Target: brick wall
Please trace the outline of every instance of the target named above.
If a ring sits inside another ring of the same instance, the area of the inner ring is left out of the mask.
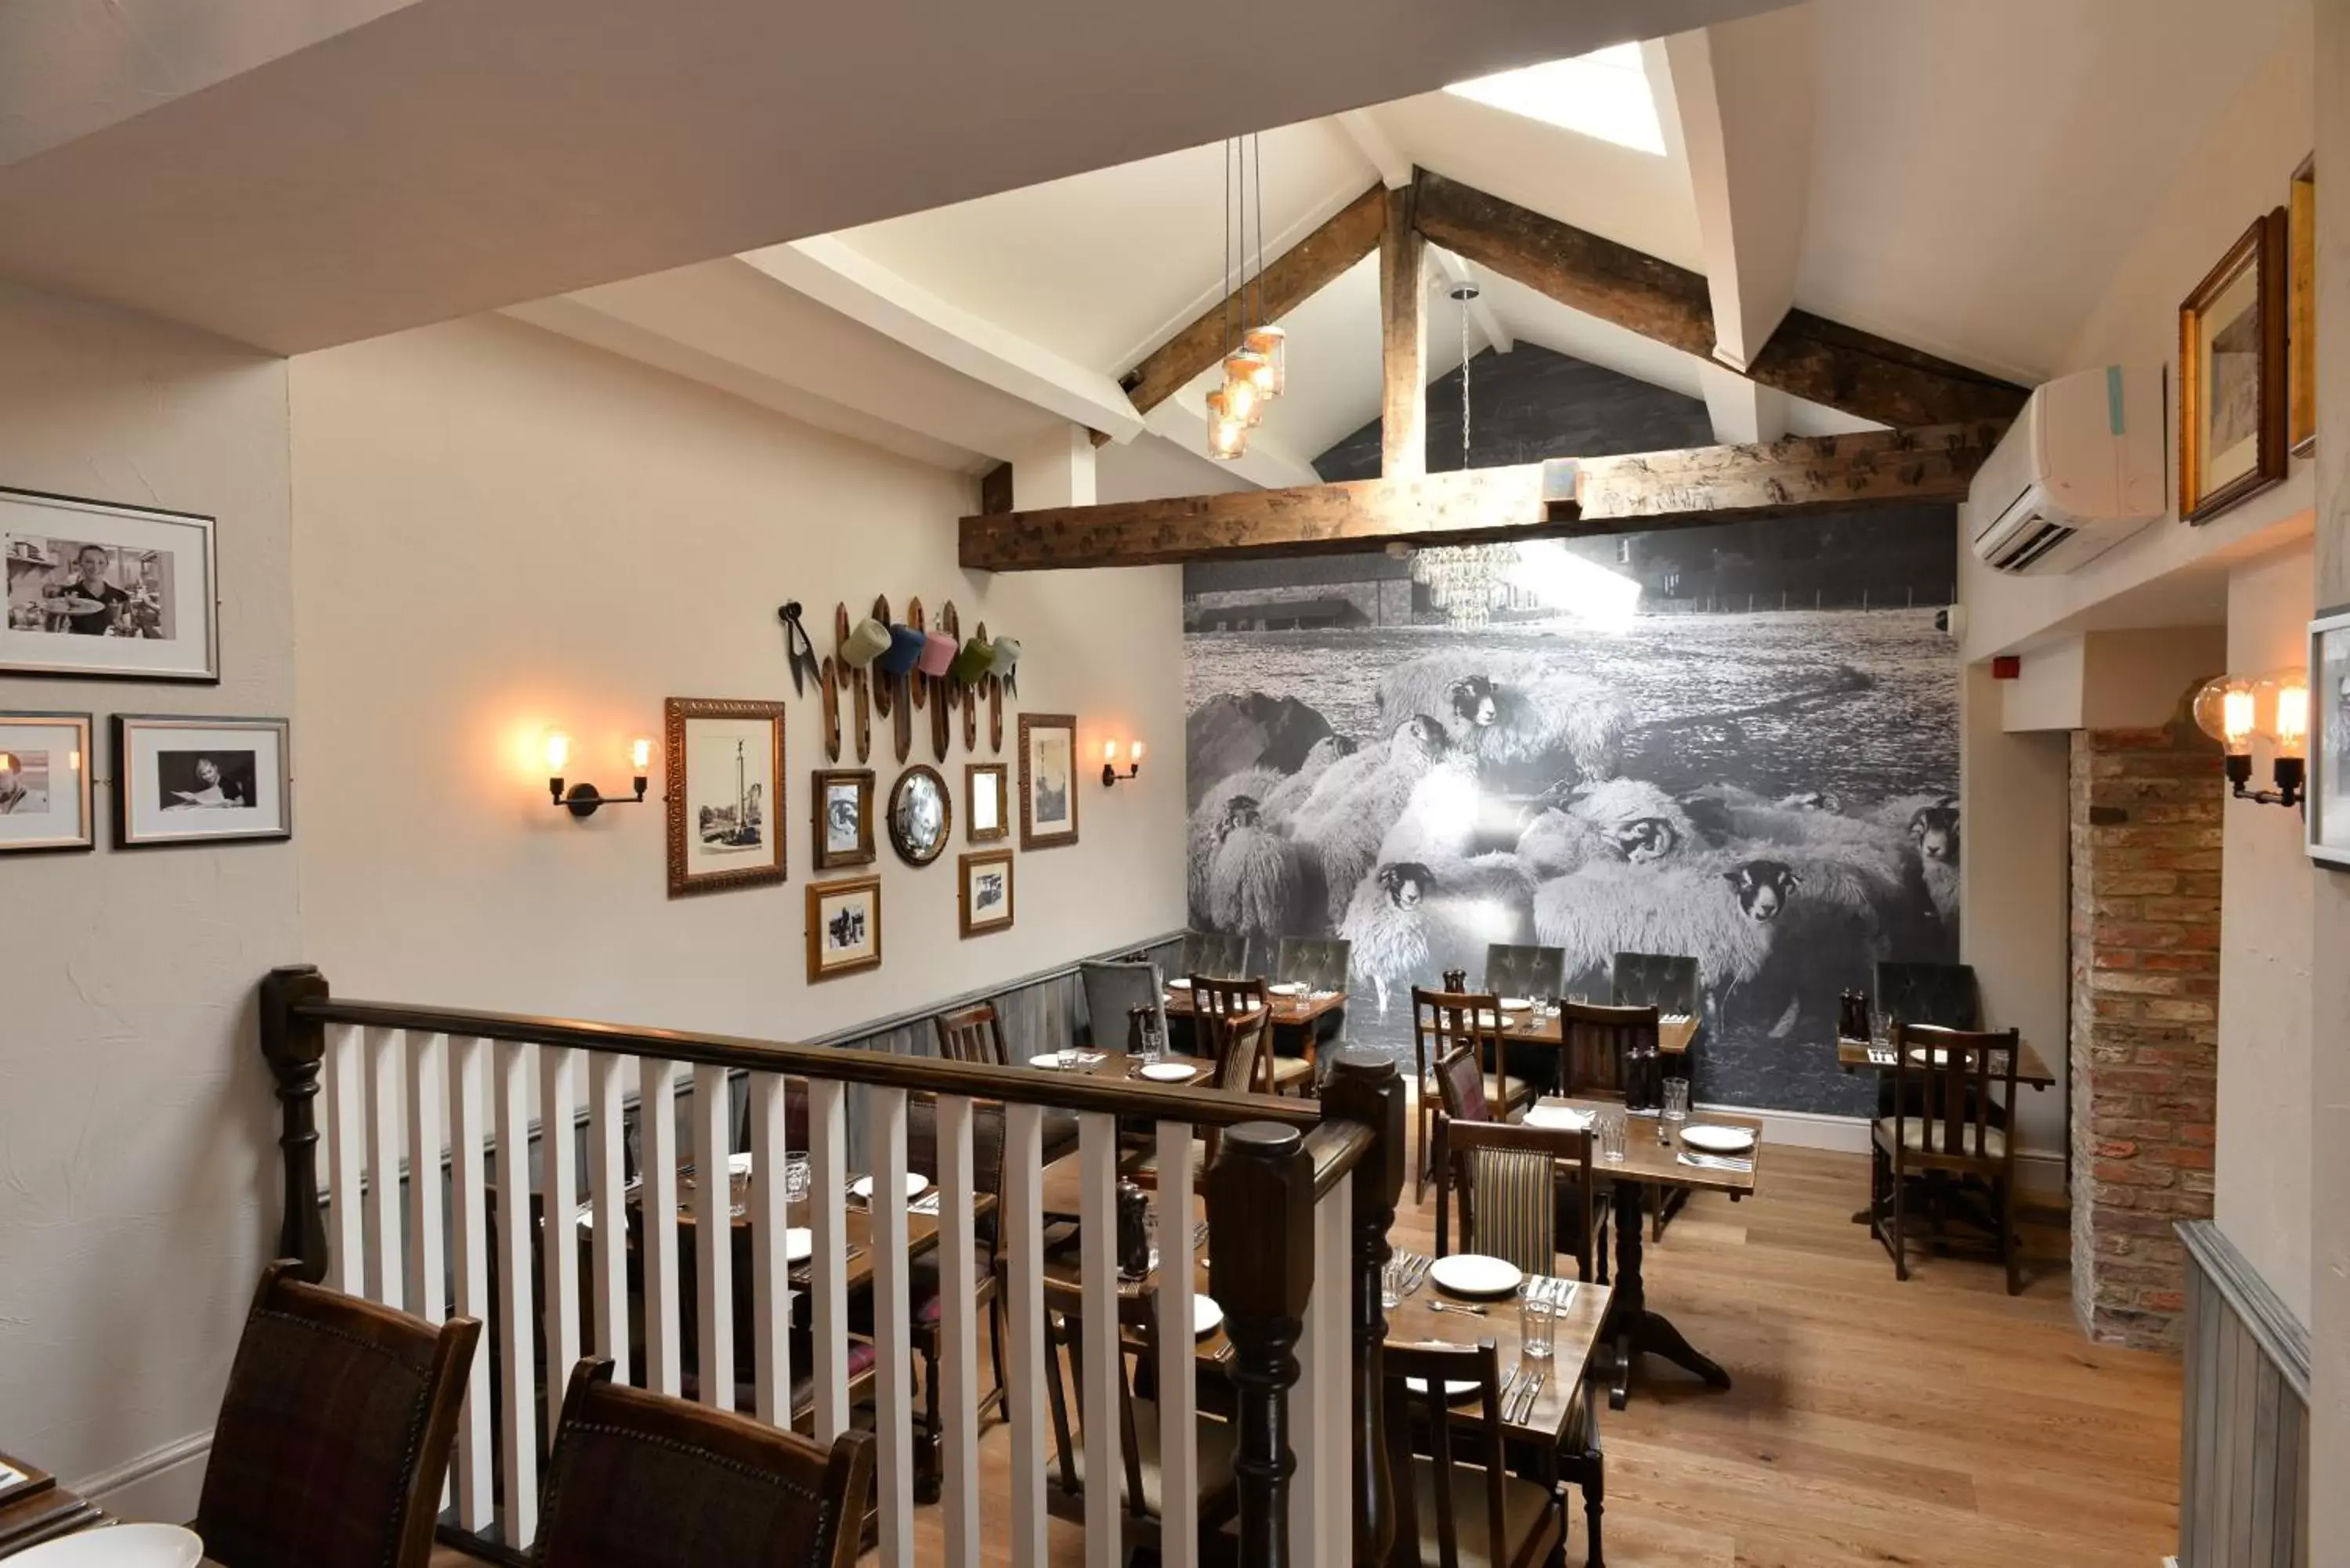
[[[2071,749],[2071,1015],[2073,1286],[2076,1314],[2092,1338],[2147,1347],[2176,1345],[2183,1324],[2184,1254],[2171,1230],[2175,1220],[2212,1213],[2223,786],[2220,753],[2184,716],[2166,729],[2074,732]]]

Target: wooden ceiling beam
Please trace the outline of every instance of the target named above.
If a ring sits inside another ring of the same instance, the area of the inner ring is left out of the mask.
[[[961,525],[960,561],[965,568],[999,571],[1090,568],[1357,552],[1399,543],[1418,547],[1545,536],[1586,536],[1909,504],[1956,503],[2005,427],[2002,421],[1989,421],[1915,430],[1784,439],[1771,443],[1542,462],[1428,475],[964,517]]]
[[[1558,302],[1701,358],[1711,358],[1717,340],[1707,281],[1702,275],[1424,170],[1415,182],[1417,223],[1430,242]],[[1743,373],[1764,387],[1899,429],[2014,417],[2029,389],[1804,311],[1791,310]]]
[[[1412,186],[1386,191],[1386,221],[1379,245],[1383,386],[1381,409],[1382,478],[1409,479],[1427,473],[1427,419],[1426,241],[1414,223]]]
[[[1379,247],[1386,223],[1388,191],[1377,183],[1265,266],[1261,278],[1219,301],[1149,354],[1120,380],[1138,412],[1145,413],[1175,394],[1200,373],[1221,361],[1229,347],[1229,330],[1233,320],[1275,322]]]

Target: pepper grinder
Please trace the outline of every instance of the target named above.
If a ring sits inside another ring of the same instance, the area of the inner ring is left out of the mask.
[[[1117,1193],[1117,1245],[1121,1278],[1138,1280],[1148,1274],[1149,1267],[1147,1199],[1139,1186],[1130,1180],[1120,1180]]]

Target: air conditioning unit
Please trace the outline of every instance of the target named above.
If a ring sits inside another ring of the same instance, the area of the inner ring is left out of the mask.
[[[2113,366],[2050,380],[2036,390],[1971,482],[1966,513],[1975,554],[1992,567],[2011,573],[2060,573],[2093,560],[2166,512],[2164,372],[2159,367],[2130,368]]]

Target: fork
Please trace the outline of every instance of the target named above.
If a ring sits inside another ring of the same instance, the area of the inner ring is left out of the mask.
[[[1409,1294],[1416,1292],[1424,1283],[1435,1260],[1430,1255],[1420,1255],[1416,1258],[1406,1293]]]
[[[1538,1363],[1532,1369],[1518,1395],[1514,1409],[1505,1405],[1504,1420],[1512,1423],[1523,1422],[1528,1418],[1546,1383],[1547,1366]]]

